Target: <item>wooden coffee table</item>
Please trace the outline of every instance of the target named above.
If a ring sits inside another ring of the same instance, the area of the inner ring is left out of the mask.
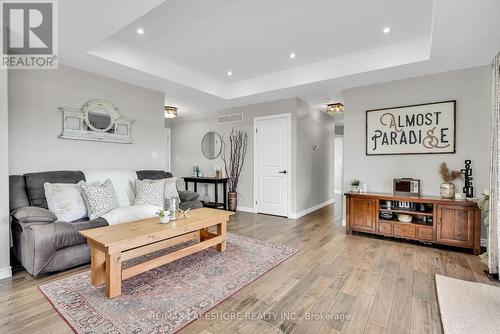
[[[213,246],[219,251],[224,251],[226,246],[226,225],[233,212],[206,208],[189,211],[188,217],[166,224],[160,224],[157,217],[122,224],[80,231],[81,235],[87,238],[87,242],[91,249],[91,281],[94,286],[106,283],[106,294],[109,299],[121,295],[121,281]],[[127,268],[122,268],[121,262],[192,240],[197,242],[172,252]],[[217,233],[207,231],[211,227],[216,227]]]

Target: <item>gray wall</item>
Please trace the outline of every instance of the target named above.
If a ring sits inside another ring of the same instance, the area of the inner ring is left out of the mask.
[[[334,129],[335,125],[332,117],[321,111],[312,109],[306,104],[298,99],[297,122],[297,193],[296,197],[297,213],[334,198]],[[314,145],[318,146],[317,150],[313,149]]]
[[[227,138],[232,127],[246,131],[249,136],[249,143],[247,159],[243,169],[239,187],[239,206],[248,209],[253,208],[254,204],[253,183],[253,122],[255,117],[277,114],[292,113],[292,168],[291,179],[292,213],[298,212],[326,201],[330,199],[327,187],[324,182],[328,168],[328,159],[319,156],[327,151],[328,145],[322,125],[323,125],[318,116],[307,116],[308,108],[303,102],[295,98],[228,109],[196,116],[182,116],[167,123],[172,131],[172,172],[181,179],[182,176],[192,175],[193,166],[198,165],[203,172],[213,176],[213,165],[223,166],[222,159],[209,160],[204,157],[201,151],[201,141],[206,132],[215,131]],[[242,122],[222,125],[217,124],[217,116],[234,114],[243,112],[244,118]],[[319,152],[312,152],[312,143],[319,143],[322,148]],[[204,189],[199,187],[198,192],[204,195]],[[180,180],[178,185],[183,189],[184,185]],[[212,196],[213,191],[208,192]]]
[[[68,67],[60,66],[59,70],[21,71],[10,71],[9,83],[9,165],[11,174],[39,171],[67,169],[74,170],[87,168],[165,169],[165,149],[164,116],[163,112],[164,94],[98,75]],[[79,108],[86,102],[95,98],[102,98],[115,104],[122,115],[136,120],[132,127],[133,144],[122,144],[98,142],[63,140],[58,138],[62,130],[62,113],[56,109],[60,106]],[[152,157],[153,150],[159,153],[157,158]]]
[[[7,72],[6,70],[0,70],[0,157],[1,155],[0,164],[0,279],[11,276],[9,248],[10,243],[9,230],[9,220],[8,167],[8,115]]]
[[[488,188],[490,116],[491,104],[491,70],[489,66],[484,66],[436,74],[346,90],[344,94],[345,107],[344,124],[344,189],[350,189],[350,180],[355,178],[368,185],[368,191],[383,192],[392,192],[392,179],[396,177],[412,177],[422,180],[422,195],[438,195],[441,181],[438,171],[439,164],[444,161],[453,169],[461,169],[464,165],[464,160],[471,159],[474,173],[474,186],[476,195]],[[448,100],[457,99],[456,154],[381,156],[365,156],[365,110]],[[463,188],[463,182],[457,182],[457,189]]]

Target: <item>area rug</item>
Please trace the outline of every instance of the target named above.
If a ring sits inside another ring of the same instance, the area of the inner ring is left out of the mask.
[[[123,281],[122,286],[122,295],[113,299],[106,299],[104,286],[93,287],[90,282],[90,271],[78,274],[40,286],[41,290],[59,313],[76,333],[173,333],[200,317],[212,308],[296,253],[298,250],[287,247],[228,233],[227,250],[221,253],[212,248],[200,252]],[[160,251],[125,263],[125,267],[154,256],[158,256]],[[160,253],[169,253],[177,248],[173,247]]]
[[[478,333],[476,334],[489,333],[498,333],[500,328],[500,288],[484,284],[465,281],[438,275],[436,275],[436,287],[444,333],[449,334]]]

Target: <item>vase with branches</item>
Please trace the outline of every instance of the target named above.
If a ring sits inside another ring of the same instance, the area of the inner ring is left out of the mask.
[[[442,198],[446,198],[450,199],[455,197],[455,186],[454,182],[457,180],[463,180],[463,176],[461,171],[455,170],[450,170],[445,162],[442,162],[439,168],[439,173],[443,181],[440,188],[440,194]]]
[[[246,157],[248,145],[248,135],[245,131],[237,130],[233,127],[229,136],[228,142],[222,137],[222,151],[221,157],[224,163],[226,174],[229,180],[228,181],[228,208],[232,211],[236,211],[237,203],[237,190],[239,181]]]

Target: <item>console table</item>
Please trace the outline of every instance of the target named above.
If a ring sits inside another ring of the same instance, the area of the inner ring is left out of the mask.
[[[433,244],[440,244],[471,249],[477,256],[480,252],[480,235],[481,217],[479,208],[475,201],[467,200],[444,199],[432,196],[406,197],[380,193],[361,193],[347,192],[346,197],[346,220],[348,233],[355,231],[392,237],[415,240]],[[398,214],[411,215],[411,222],[403,222],[398,219]]]
[[[214,202],[207,202],[201,201],[205,207],[217,208],[221,208],[227,211],[227,186],[228,178],[204,177],[183,177],[185,184],[185,190],[188,190],[189,181],[194,184],[194,191],[197,192],[197,187],[198,183],[205,184],[214,184]],[[220,203],[218,198],[219,194],[218,192],[219,184],[222,184],[223,190],[223,201],[224,202]]]

